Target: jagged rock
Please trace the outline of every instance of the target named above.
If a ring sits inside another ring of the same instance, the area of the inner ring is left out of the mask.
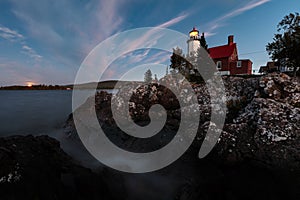
[[[299,77],[296,77],[292,78],[285,74],[281,73],[271,73],[261,78],[259,91],[263,96],[265,98],[269,98],[273,99],[277,101],[285,102],[293,105],[294,106],[299,107],[300,103],[300,90]]]
[[[215,149],[219,153],[221,158],[231,162],[237,162],[243,160],[254,160],[270,168],[277,168],[295,170],[300,170],[300,156],[299,152],[300,146],[300,110],[297,106],[297,99],[293,96],[298,95],[299,89],[299,79],[293,79],[284,74],[277,73],[274,73],[261,77],[258,90],[255,93],[253,100],[243,109],[239,112],[237,117],[230,123],[225,124],[224,130],[218,144]]]
[[[221,158],[236,162],[248,159],[252,159],[267,164],[271,167],[278,167],[300,169],[299,156],[299,139],[300,115],[298,105],[300,100],[296,98],[299,94],[299,79],[290,77],[284,74],[278,73],[273,73],[262,77],[246,78],[228,76],[223,78],[225,88],[227,105],[227,114],[223,132],[215,151],[219,154]],[[209,93],[205,84],[192,84],[193,89],[198,98],[199,107],[190,107],[180,108],[179,104],[174,95],[170,90],[162,85],[170,84],[173,88],[178,82],[170,76],[159,81],[163,84],[156,83],[151,85],[145,85],[141,86],[136,84],[132,87],[126,85],[121,95],[116,98],[114,104],[121,106],[124,102],[122,95],[127,95],[126,98],[130,99],[129,108],[129,116],[136,122],[142,124],[150,120],[148,111],[151,106],[155,104],[161,104],[167,111],[167,122],[162,135],[168,135],[167,132],[172,130],[177,131],[181,118],[180,114],[183,109],[192,114],[195,109],[200,109],[199,129],[197,138],[202,142],[210,120],[211,102]],[[140,141],[124,135],[116,126],[109,107],[112,96],[104,92],[96,94],[96,111],[100,124],[110,126],[109,131],[116,130],[108,135],[113,135],[117,138],[121,133],[123,140],[113,139],[119,144],[126,146],[136,144],[144,149],[144,147],[154,145],[155,149],[161,146],[171,139],[168,137],[163,137],[153,141],[161,141],[157,146],[150,141],[137,142]],[[183,87],[177,89],[188,99],[190,94],[186,94]],[[125,122],[128,115],[123,113],[117,109],[119,115],[125,116],[124,120]],[[69,131],[75,129],[69,119]],[[94,96],[90,100],[89,106],[94,106]]]
[[[299,152],[300,146],[300,109],[294,107],[288,104],[277,102],[271,99],[255,98],[235,120],[234,118],[234,123],[226,124],[219,143],[216,148],[220,153],[222,158],[228,158],[231,162],[233,156],[235,157],[234,161],[240,161],[246,159],[251,159],[266,165],[271,168],[293,169],[298,170],[300,169],[300,156]]]
[[[275,73],[260,77],[247,78],[227,76],[223,78],[226,96],[227,114],[223,130],[217,144],[209,155],[201,161],[197,156],[209,125],[212,104],[210,96],[205,84],[192,84],[199,104],[198,108],[192,107],[180,108],[173,94],[159,83],[148,86],[135,85],[131,87],[126,85],[124,95],[130,96],[129,109],[129,115],[136,123],[143,125],[149,123],[148,109],[153,105],[158,103],[164,106],[167,111],[167,123],[160,133],[147,140],[134,138],[122,132],[116,125],[109,108],[112,95],[102,92],[88,100],[90,106],[95,106],[94,98],[96,98],[96,113],[100,124],[108,137],[119,147],[134,152],[149,152],[160,148],[170,142],[176,133],[181,117],[180,113],[182,109],[189,109],[188,113],[196,109],[200,109],[199,130],[193,143],[186,153],[176,162],[160,171],[145,175],[144,180],[132,185],[138,185],[139,189],[147,182],[155,183],[161,185],[166,182],[175,188],[164,193],[172,195],[165,199],[241,199],[247,197],[251,199],[295,199],[299,196],[300,174],[300,134],[299,79],[289,77],[285,74]],[[128,179],[136,181],[137,176],[122,173],[122,187],[120,191],[128,194],[135,190],[127,186]],[[70,116],[66,128],[66,132],[71,135],[76,135],[76,130]],[[164,84],[177,85],[176,81],[169,78],[160,79]],[[116,176],[116,172],[108,169],[106,177]],[[116,99],[116,104],[121,106],[124,102],[122,96]],[[184,98],[188,99],[192,96],[183,92]],[[160,177],[159,181],[153,181],[153,177]],[[112,182],[109,187],[114,187]]]

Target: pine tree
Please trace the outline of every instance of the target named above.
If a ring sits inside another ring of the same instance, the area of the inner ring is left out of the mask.
[[[145,72],[144,77],[144,82],[149,83],[151,83],[153,79],[152,77],[152,73],[150,69],[149,69]]]
[[[166,76],[169,74],[168,65],[166,67]]]
[[[203,32],[200,38],[200,45],[208,52],[209,52],[208,49],[208,45],[205,38],[204,34]]]
[[[156,74],[153,76],[155,76],[154,81],[156,84],[158,81],[158,79]]]
[[[181,49],[178,47],[174,48],[176,49],[173,48],[173,53],[171,57],[171,63],[170,68],[176,70],[176,71],[181,73],[182,71],[183,66],[184,62],[183,54],[182,53],[182,49]]]

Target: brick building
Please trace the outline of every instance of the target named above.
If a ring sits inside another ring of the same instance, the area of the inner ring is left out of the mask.
[[[225,45],[209,48],[209,52],[210,56],[214,61],[221,75],[235,75],[240,74],[244,75],[253,73],[252,72],[252,61],[248,59],[239,59],[238,54],[237,48],[237,44],[234,41],[234,37],[235,36],[231,35],[228,38],[228,43]]]

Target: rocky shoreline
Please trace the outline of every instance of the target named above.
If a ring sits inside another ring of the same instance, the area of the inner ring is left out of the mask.
[[[211,111],[211,100],[205,84],[193,84],[192,86],[197,95],[201,113],[198,132],[196,138],[191,146],[180,159],[163,169],[158,171],[144,174],[133,174],[123,173],[101,165],[91,170],[80,166],[80,158],[76,161],[65,153],[60,147],[59,142],[46,136],[16,136],[0,139],[0,199],[7,199],[69,199],[175,199],[179,200],[218,199],[297,199],[300,195],[299,189],[300,183],[300,80],[280,73],[273,73],[262,77],[251,78],[233,77],[223,77],[226,95],[227,110],[225,124],[217,144],[209,155],[203,159],[198,159],[198,152],[206,133],[209,123]],[[137,124],[144,125],[149,123],[148,109],[152,105],[159,103],[165,107],[168,116],[166,124],[160,133],[150,139],[137,139],[123,133],[115,124],[110,107],[112,95],[102,91],[86,102],[82,109],[89,111],[91,106],[95,106],[98,121],[108,137],[121,148],[135,152],[146,152],[158,149],[170,142],[176,133],[180,119],[180,107],[173,94],[161,83],[176,84],[171,76],[149,86],[128,86],[123,90],[133,91],[133,95],[130,99],[130,115]],[[84,149],[78,137],[71,114],[65,125],[65,139]]]
[[[273,73],[271,74],[257,78],[223,77],[223,82],[225,87],[227,110],[225,123],[219,141],[211,154],[217,154],[219,158],[225,162],[233,163],[245,160],[252,159],[258,162],[265,164],[271,168],[300,170],[300,82],[299,77],[292,78],[285,74],[281,73]],[[110,107],[112,99],[112,95],[105,92],[99,92],[95,97],[88,99],[83,109],[87,110],[96,103],[96,112],[99,122],[109,138],[117,144],[126,149],[126,147],[134,151],[144,151],[140,148],[147,146],[158,148],[169,142],[176,132],[180,123],[180,107],[178,102],[170,90],[158,84],[152,84],[152,86],[142,86],[136,85],[123,88],[125,96],[133,91],[133,95],[130,99],[129,108],[131,118],[137,123],[142,125],[149,122],[149,115],[148,111],[151,105],[158,104],[163,105],[167,111],[167,122],[159,136],[151,138],[156,141],[142,140],[130,137],[118,128],[114,120]],[[195,84],[192,86],[198,97],[199,108],[201,113],[197,137],[198,145],[198,150],[204,138],[210,121],[211,108],[210,101],[210,96],[205,84]],[[66,133],[72,137],[77,137],[76,131],[71,114],[65,126]],[[159,81],[164,82],[168,81],[168,84],[177,84],[170,77]],[[123,102],[122,96],[112,100],[116,102]],[[120,111],[119,115],[126,115]]]

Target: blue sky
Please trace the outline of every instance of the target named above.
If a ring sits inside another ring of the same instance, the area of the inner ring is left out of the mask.
[[[171,29],[186,34],[195,26],[202,32],[206,32],[206,39],[210,47],[226,44],[228,35],[233,34],[238,45],[238,50],[241,58],[250,58],[253,62],[253,68],[257,69],[268,61],[269,57],[265,51],[266,44],[272,41],[278,22],[287,14],[291,12],[299,12],[299,0],[252,0],[248,1],[242,0],[179,1],[137,0],[35,0],[0,0],[0,86],[18,84],[25,85],[28,81],[37,84],[68,84],[73,82],[80,65],[92,49],[102,41],[117,33],[136,28],[158,26]],[[160,78],[165,72],[165,67],[169,62],[170,55],[166,52],[146,51],[131,52],[131,60],[138,60],[137,64],[142,65],[144,61],[153,61],[158,64],[153,70]],[[127,65],[122,62],[118,61],[105,73],[104,79],[116,79],[135,65],[131,64]],[[143,79],[142,74],[136,74],[135,79]],[[122,69],[119,65],[123,63]]]

